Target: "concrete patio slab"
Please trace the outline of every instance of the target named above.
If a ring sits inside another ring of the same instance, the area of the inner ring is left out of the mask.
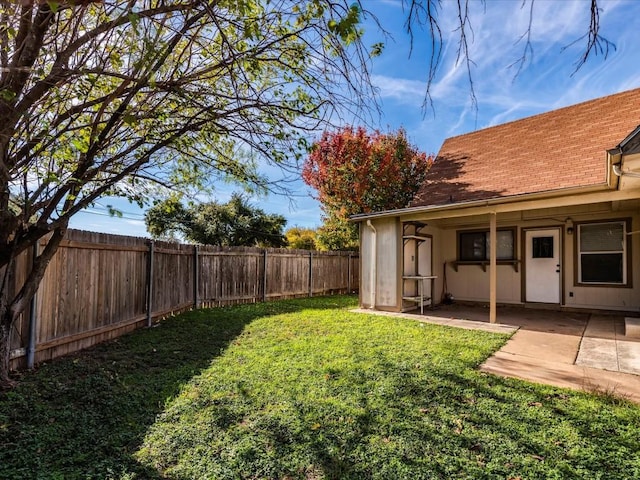
[[[502,352],[513,355],[535,359],[541,359],[542,352],[544,361],[555,363],[559,362],[572,364],[575,360],[576,354],[580,344],[581,338],[581,334],[564,334],[541,332],[530,330],[526,330],[526,335],[515,335],[501,350]],[[520,330],[525,331],[524,326]]]
[[[624,320],[625,324],[624,335],[627,337],[635,339],[640,339],[640,318],[626,317]]]
[[[617,334],[615,326],[616,322],[616,317],[599,315],[592,315],[589,319],[588,323],[584,332],[585,337],[608,339],[615,340]]]
[[[631,374],[640,375],[640,342],[617,340],[617,345],[618,367],[620,372],[631,373]]]
[[[612,371],[619,371],[616,339],[594,338],[584,337],[579,347],[578,355],[575,363],[578,365]]]
[[[589,367],[618,372],[640,375],[640,339],[631,338],[625,335],[625,319],[616,316],[592,315],[585,331],[575,364]]]
[[[480,367],[481,371],[505,377],[522,379],[542,384],[550,385],[595,393],[602,393],[613,394],[640,404],[640,380],[638,376],[620,372],[614,372],[582,366],[537,360],[516,355],[510,355],[499,350]]]

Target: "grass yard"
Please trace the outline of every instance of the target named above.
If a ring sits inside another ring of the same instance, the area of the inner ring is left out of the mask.
[[[24,376],[18,389],[0,395],[0,478],[5,479],[432,479],[640,479],[640,407],[619,400],[495,377],[478,372],[476,367],[508,339],[502,335],[420,324],[414,321],[350,313],[357,301],[351,297],[324,297],[191,312],[165,321],[155,328],[140,331],[78,355],[55,361]]]

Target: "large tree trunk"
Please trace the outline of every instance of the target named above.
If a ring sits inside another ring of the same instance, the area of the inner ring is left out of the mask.
[[[49,263],[56,252],[66,232],[66,224],[54,230],[41,254],[35,258],[24,284],[14,296],[9,290],[9,283],[6,277],[0,284],[0,389],[9,388],[15,384],[10,378],[9,374],[10,370],[9,366],[11,345],[11,334],[14,322],[26,309],[37,290]],[[6,266],[5,276],[9,274],[13,262]]]
[[[10,388],[16,384],[9,378],[9,368],[11,344],[11,337],[12,321],[6,308],[1,308],[2,312],[0,319],[0,390]]]

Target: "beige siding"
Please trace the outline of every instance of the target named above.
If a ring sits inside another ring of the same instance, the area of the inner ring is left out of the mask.
[[[448,229],[443,231],[442,238],[442,255],[447,263],[447,282],[448,292],[452,293],[456,300],[487,302],[489,298],[489,266],[485,270],[479,265],[459,265],[455,270],[454,263],[457,258],[457,230]],[[497,265],[497,303],[521,303],[521,279],[520,275],[521,269],[517,273],[512,265]],[[518,233],[516,241],[516,257],[520,259],[520,238]],[[472,228],[488,228],[488,222],[485,224],[479,223]],[[506,225],[498,223],[498,228]],[[460,230],[465,230],[469,227],[465,227]]]
[[[568,234],[566,221],[569,216],[574,224],[590,221],[604,221],[632,218],[631,231],[640,230],[640,219],[637,202],[610,202],[605,203],[558,208],[550,208],[503,214],[498,214],[498,228],[516,227],[516,259],[524,261],[523,236],[526,229],[561,227],[561,241],[564,252],[562,264],[562,287],[561,304],[567,307],[633,311],[640,311],[640,234],[632,234],[631,258],[632,262],[628,272],[632,287],[580,286],[575,285],[575,267],[574,234]],[[458,265],[456,272],[455,262],[457,258],[457,231],[489,228],[488,215],[473,217],[466,217],[428,222],[437,225],[424,230],[433,236],[433,273],[438,276],[433,297],[438,303],[442,289],[442,266],[446,261],[447,290],[453,294],[455,299],[461,301],[489,302],[489,266],[485,270],[479,265]],[[522,304],[524,300],[523,279],[525,265],[519,263],[515,268],[511,265],[498,265],[497,302],[507,304]]]
[[[621,287],[579,286],[575,284],[574,278],[576,254],[574,248],[574,238],[567,236],[565,259],[566,272],[565,279],[565,303],[567,307],[586,308],[592,308],[631,311],[640,310],[640,234],[632,234],[631,239],[631,264],[627,272],[628,278],[632,285],[632,288]],[[625,218],[632,218],[631,232],[640,230],[640,218],[637,212],[627,211],[618,211],[614,214],[616,219]],[[597,215],[589,219],[606,221],[614,215],[607,216]],[[584,221],[588,218],[577,217],[577,221]]]

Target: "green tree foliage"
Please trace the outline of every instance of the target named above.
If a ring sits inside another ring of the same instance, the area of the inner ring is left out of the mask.
[[[282,233],[287,220],[282,216],[275,214],[267,214],[263,210],[250,205],[244,197],[234,193],[228,203],[208,202],[185,207],[178,199],[171,199],[157,203],[145,213],[145,221],[149,233],[155,238],[174,238],[177,234],[192,242],[203,244],[222,246],[242,246],[285,247],[288,241]]]
[[[333,215],[328,215],[323,218],[323,224],[317,229],[316,242],[318,250],[331,251],[355,251],[359,250],[359,240],[358,225],[347,221],[346,219],[340,218]]]
[[[369,134],[363,127],[355,128],[348,126],[333,132],[325,131],[319,141],[314,144],[304,163],[302,176],[305,182],[316,190],[325,213],[324,224],[318,231],[318,242],[321,247],[333,250],[348,250],[357,247],[357,226],[347,223],[348,216],[358,214],[406,207],[425,180],[432,158],[411,145],[402,129],[395,133],[384,134],[377,131]]]
[[[307,133],[323,127],[335,109],[359,109],[371,98],[367,70],[368,52],[360,42],[360,9],[347,0],[298,2],[294,0],[219,0],[63,1],[53,2],[27,0],[0,3],[0,275],[0,384],[8,384],[9,345],[13,322],[29,303],[73,215],[105,195],[123,196],[141,204],[167,189],[206,188],[221,180],[237,181],[260,189],[265,184],[254,168],[257,158],[279,165],[292,165],[307,152]],[[14,291],[6,276],[17,256],[41,240],[45,242],[23,286]]]
[[[285,236],[288,243],[288,247],[294,249],[314,250],[318,249],[316,242],[316,231],[313,229],[294,226],[285,231]]]

